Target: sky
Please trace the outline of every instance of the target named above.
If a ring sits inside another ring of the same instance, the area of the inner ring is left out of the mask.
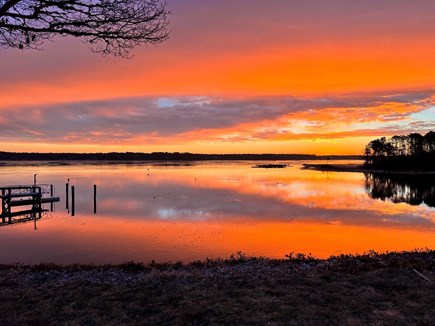
[[[103,57],[88,50],[88,45],[75,38],[59,38],[45,44],[43,51],[0,49],[0,151],[67,152],[157,151],[207,153],[309,153],[322,155],[343,154],[362,154],[365,145],[374,138],[414,132],[425,133],[435,128],[435,1],[431,0],[303,0],[168,0],[168,7],[171,11],[170,39],[157,46],[147,46],[136,48],[131,59]]]

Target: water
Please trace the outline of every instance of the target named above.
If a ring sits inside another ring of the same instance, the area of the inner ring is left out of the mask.
[[[284,169],[251,168],[259,162],[207,162],[190,165],[128,164],[103,165],[75,163],[68,165],[0,166],[0,185],[33,183],[33,175],[37,173],[38,183],[54,184],[61,201],[55,204],[55,211],[44,213],[42,219],[34,221],[0,226],[0,263],[38,263],[42,262],[69,263],[119,263],[127,261],[188,261],[207,258],[227,257],[238,251],[251,255],[283,258],[292,251],[312,254],[320,258],[343,253],[361,253],[370,250],[382,251],[409,250],[416,248],[435,248],[435,235],[434,182],[425,183],[420,194],[418,185],[357,173],[321,172],[300,169],[303,162],[285,162],[292,166]],[[75,215],[71,216],[71,202],[66,209],[65,187],[68,177],[75,188]],[[94,215],[93,184],[97,184],[97,213]]]

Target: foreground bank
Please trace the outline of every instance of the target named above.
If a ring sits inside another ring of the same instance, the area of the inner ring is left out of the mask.
[[[0,325],[47,324],[69,323],[90,325],[99,324],[195,324],[234,323],[263,325],[267,323],[305,325],[318,324],[412,324],[435,325],[435,250],[411,252],[333,257],[325,261],[299,255],[289,255],[288,259],[280,260],[244,257],[241,253],[227,260],[210,260],[186,264],[144,264],[129,263],[113,266],[74,265],[70,266],[48,265],[27,266],[23,265],[0,265]]]

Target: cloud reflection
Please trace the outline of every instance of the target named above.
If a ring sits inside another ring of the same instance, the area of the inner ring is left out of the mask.
[[[339,253],[361,253],[368,250],[411,250],[417,247],[434,247],[435,210],[424,205],[414,206],[374,200],[368,197],[364,188],[364,175],[356,173],[325,173],[300,169],[300,162],[289,162],[294,166],[284,169],[252,169],[250,162],[217,164],[208,162],[190,166],[171,167],[154,165],[85,165],[6,167],[0,169],[2,183],[27,183],[36,169],[41,182],[56,183],[56,194],[62,199],[51,219],[38,221],[38,232],[33,231],[33,227],[25,224],[1,229],[0,245],[6,253],[0,257],[0,262],[115,263],[132,260],[149,262],[152,258],[159,261],[203,259],[207,257],[226,257],[239,250],[249,254],[282,258],[291,251],[312,253],[320,258]],[[76,188],[76,214],[72,218],[65,209],[65,182],[67,177]],[[97,185],[98,214],[93,215],[93,184]]]
[[[332,179],[319,173],[312,175],[308,171],[301,175],[297,166],[280,171],[259,171],[246,166],[230,169],[223,166],[200,165],[191,167],[151,167],[150,170],[137,167],[129,171],[99,171],[100,175],[93,180],[98,186],[98,214],[120,218],[177,221],[212,221],[219,222],[250,219],[266,222],[305,221],[328,223],[339,223],[345,225],[361,225],[377,227],[416,227],[433,228],[435,221],[433,211],[422,206],[414,207],[384,203],[371,200],[364,192],[364,177],[358,174],[341,177],[333,175]],[[76,204],[85,212],[92,211],[91,201],[84,200]],[[85,189],[90,180],[78,178],[75,182],[78,189]],[[83,198],[91,198],[90,186],[87,193]]]

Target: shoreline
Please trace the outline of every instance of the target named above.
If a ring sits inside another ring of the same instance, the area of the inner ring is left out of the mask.
[[[288,159],[278,158],[270,158],[270,159],[258,157],[259,158],[229,159],[194,159],[190,160],[164,159],[159,159],[131,160],[127,159],[111,160],[96,159],[58,160],[43,159],[15,160],[0,160],[0,167],[27,166],[62,166],[85,165],[91,165],[95,166],[100,165],[140,165],[163,166],[193,166],[206,163],[223,163],[243,162],[263,165],[267,165],[273,162],[282,165],[295,161],[299,162],[310,161],[321,161],[326,159],[322,157],[310,158],[292,158]],[[334,160],[341,161],[355,160],[360,161],[360,159],[350,158],[334,158]]]
[[[383,174],[409,175],[435,175],[435,171],[418,171],[414,170],[404,171],[395,170],[375,169],[368,169],[359,164],[311,164],[303,163],[303,169],[319,171],[332,172],[355,172],[360,173]]]
[[[278,324],[295,325],[332,324],[435,324],[435,251],[427,249],[408,252],[398,252],[379,254],[372,252],[360,255],[343,255],[321,259],[299,254],[289,254],[286,259],[271,259],[259,257],[248,257],[239,253],[228,259],[196,261],[186,264],[177,263],[147,264],[130,262],[118,265],[73,265],[63,266],[51,264],[29,265],[0,265],[0,301],[0,323],[5,324],[145,324],[247,324],[251,325]]]

